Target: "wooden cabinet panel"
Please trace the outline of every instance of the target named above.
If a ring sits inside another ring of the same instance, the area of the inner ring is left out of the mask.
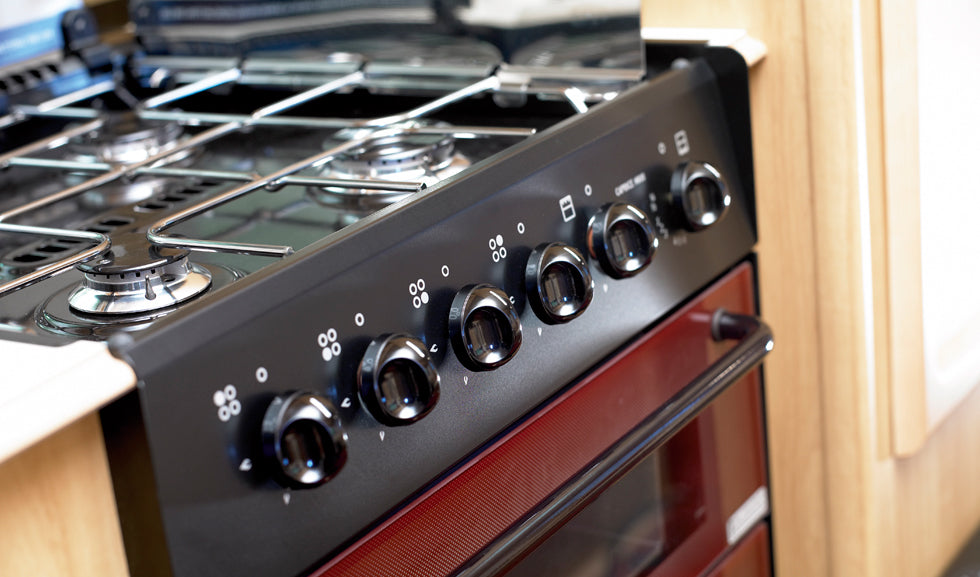
[[[0,575],[15,577],[33,575],[56,575],[64,577],[124,577],[128,574],[98,415],[90,414],[27,450],[0,464]]]
[[[773,484],[773,525],[776,572],[782,575],[937,575],[980,519],[980,496],[974,480],[980,463],[980,392],[967,393],[943,421],[927,404],[924,357],[919,176],[919,76],[922,67],[916,41],[920,5],[915,0],[831,2],[732,0],[725,2],[647,0],[646,26],[744,27],[769,47],[767,58],[752,71],[752,103],[761,244],[759,248],[762,312],[774,328],[778,350],[767,363],[767,400]]]

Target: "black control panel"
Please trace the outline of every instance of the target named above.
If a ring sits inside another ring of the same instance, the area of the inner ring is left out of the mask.
[[[152,468],[153,490],[132,480],[127,462],[113,460],[117,489],[139,502],[139,510],[120,503],[129,546],[137,535],[156,535],[165,558],[130,559],[140,574],[288,577],[307,573],[398,508],[750,253],[756,239],[749,195],[739,176],[735,141],[729,130],[717,79],[706,63],[698,62],[666,73],[495,156],[477,169],[375,215],[227,288],[204,305],[164,320],[134,342],[113,343],[138,371],[141,424],[147,439],[141,455]]]

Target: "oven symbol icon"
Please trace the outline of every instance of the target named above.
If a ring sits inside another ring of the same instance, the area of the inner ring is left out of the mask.
[[[573,201],[571,195],[567,195],[559,199],[559,207],[561,211],[564,222],[568,222],[574,219],[576,215]]]

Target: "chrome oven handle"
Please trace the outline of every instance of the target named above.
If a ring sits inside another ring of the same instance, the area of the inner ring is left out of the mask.
[[[526,553],[542,542],[567,520],[576,514],[595,498],[694,419],[713,399],[758,365],[773,348],[773,336],[770,327],[758,317],[731,313],[719,308],[713,315],[711,325],[712,338],[717,341],[738,340],[737,344],[601,456],[590,466],[543,502],[529,515],[472,558],[456,573],[456,577],[483,577],[496,575],[509,568]]]

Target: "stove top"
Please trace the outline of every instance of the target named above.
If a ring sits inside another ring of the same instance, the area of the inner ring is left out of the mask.
[[[48,364],[81,346],[99,346],[126,367],[136,392],[101,410],[113,481],[133,573],[188,576],[221,573],[292,577],[308,572],[370,530],[405,503],[750,255],[755,237],[744,61],[731,51],[671,52],[655,67],[623,68],[631,57],[596,53],[596,34],[614,34],[575,14],[586,41],[552,36],[557,24],[549,10],[537,12],[530,32],[475,5],[451,19],[436,9],[441,36],[415,29],[377,43],[365,42],[358,14],[327,15],[345,33],[309,48],[288,46],[272,23],[243,20],[220,38],[194,38],[204,28],[188,21],[160,31],[145,51],[109,58],[85,41],[65,41],[86,66],[89,81],[68,90],[27,89],[0,102],[0,343],[43,350],[24,364]],[[72,366],[60,369],[74,385],[104,377]],[[226,50],[259,44],[265,52],[229,57]],[[163,11],[157,17],[213,16],[209,11]],[[32,372],[18,364],[13,381],[30,385]],[[475,43],[454,33],[467,27],[481,31]],[[404,41],[421,39],[422,51],[407,53]],[[176,54],[186,48],[213,51],[209,56]]]
[[[27,143],[10,143],[0,156],[0,183],[9,193],[0,202],[0,298],[3,302],[0,330],[21,335],[106,338],[115,332],[138,330],[186,303],[206,296],[383,208],[436,186],[538,131],[614,97],[617,89],[639,80],[635,74],[572,74],[562,83],[550,76],[538,90],[535,75],[502,70],[436,98],[372,93],[371,62],[362,62],[351,72],[323,77],[318,62],[305,69],[295,61],[263,59],[256,65],[247,59],[228,69],[201,73],[215,63],[198,58],[156,58],[134,64],[142,75],[127,82],[107,81],[34,105],[15,105],[0,123],[48,135]],[[285,90],[241,84],[255,68],[266,71],[279,69],[277,81],[312,88]],[[199,79],[164,90],[148,87],[162,71],[179,79],[185,70]],[[529,95],[535,100],[516,109],[501,107],[495,100]]]

